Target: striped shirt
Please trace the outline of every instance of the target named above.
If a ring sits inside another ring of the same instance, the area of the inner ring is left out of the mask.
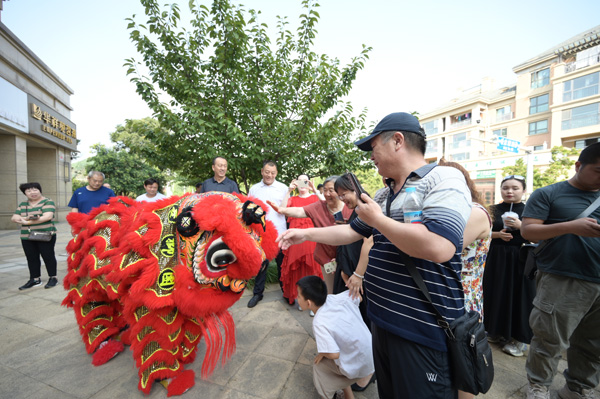
[[[35,215],[42,217],[43,213],[50,212],[55,213],[55,205],[53,201],[46,198],[34,206],[29,205],[27,201],[20,203],[14,214],[19,215],[24,218],[28,216]],[[28,240],[29,230],[34,231],[48,231],[55,232],[56,230],[52,220],[43,223],[28,225],[22,225],[20,238],[23,240]]]
[[[406,194],[406,187],[415,187],[423,205],[423,223],[430,231],[447,239],[456,247],[455,254],[449,262],[438,263],[423,259],[411,258],[423,279],[439,312],[450,322],[464,313],[464,298],[460,275],[463,232],[471,211],[471,196],[462,174],[457,169],[428,164],[412,172],[402,188],[396,195],[390,189],[387,201],[381,205],[385,214],[389,202],[391,218],[401,223],[405,222],[402,207]],[[403,338],[440,351],[446,351],[446,336],[442,328],[438,326],[432,307],[415,283],[405,266],[399,249],[377,230],[357,218],[350,224],[354,230],[365,237],[373,235],[374,244],[369,254],[369,262],[365,277],[365,287],[368,299],[368,316],[377,326]]]

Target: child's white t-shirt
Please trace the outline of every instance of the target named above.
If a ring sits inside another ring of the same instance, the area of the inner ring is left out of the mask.
[[[336,295],[328,295],[325,304],[317,312],[313,320],[313,331],[319,353],[340,353],[340,357],[334,361],[347,378],[363,378],[374,372],[371,338],[371,334],[364,322],[359,311],[359,298],[351,299],[348,290]]]

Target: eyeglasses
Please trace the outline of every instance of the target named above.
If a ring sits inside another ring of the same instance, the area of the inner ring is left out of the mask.
[[[339,195],[338,198],[341,202],[342,201],[344,200],[346,195],[348,194],[346,193],[347,194]]]
[[[524,177],[520,175],[510,175],[503,178],[502,182],[513,179],[522,181],[524,182],[526,180],[525,177]]]

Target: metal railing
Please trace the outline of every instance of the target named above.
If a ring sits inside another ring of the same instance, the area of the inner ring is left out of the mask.
[[[573,72],[574,71],[582,68],[600,63],[600,54],[596,55],[595,55],[573,62],[569,63],[565,65],[565,73]]]

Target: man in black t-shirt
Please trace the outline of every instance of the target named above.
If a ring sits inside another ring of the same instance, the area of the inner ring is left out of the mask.
[[[534,307],[529,320],[534,334],[531,344],[526,365],[529,384],[527,399],[550,398],[549,390],[563,350],[567,349],[568,367],[564,372],[566,384],[558,393],[559,398],[593,398],[593,388],[599,385],[600,373],[600,254],[600,208],[596,208],[588,217],[575,219],[600,196],[600,142],[584,148],[576,164],[576,173],[571,179],[536,190],[528,200],[524,211],[521,231],[524,238],[534,241],[552,240],[537,256],[538,273],[536,278],[537,292],[533,303]]]
[[[217,156],[213,160],[212,165],[212,169],[214,173],[213,177],[206,180],[202,183],[202,187],[200,193],[203,193],[211,191],[216,191],[230,193],[239,193],[239,189],[236,182],[226,177],[228,165],[227,161],[225,158]]]

